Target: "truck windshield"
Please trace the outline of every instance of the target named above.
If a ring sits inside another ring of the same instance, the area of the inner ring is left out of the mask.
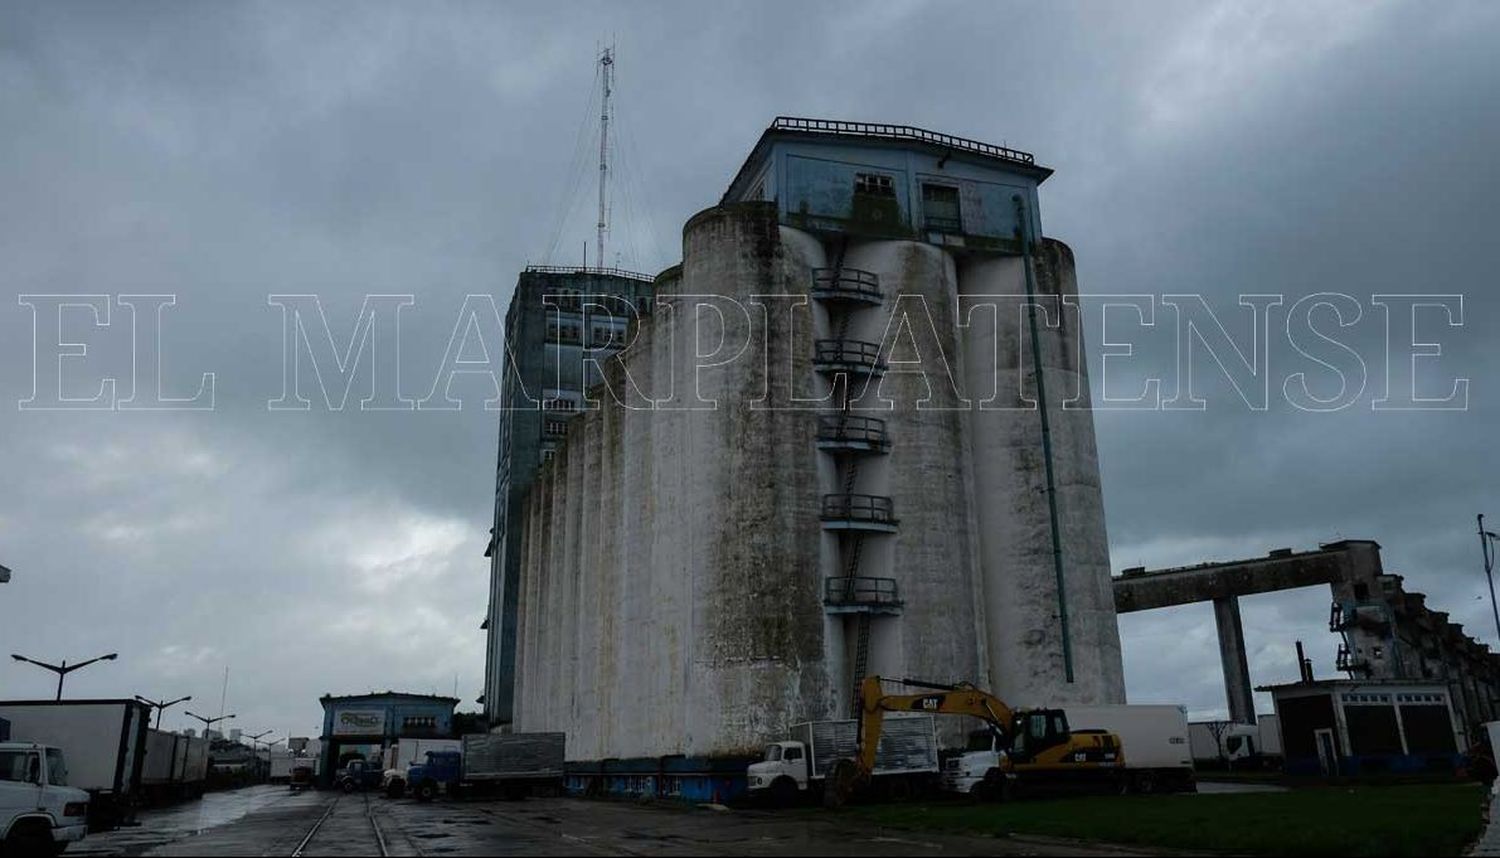
[[[992,734],[987,730],[977,730],[969,733],[967,745],[965,750],[970,752],[983,751],[990,751],[993,747],[993,741]]]
[[[59,748],[47,748],[46,755],[48,777],[49,783],[54,786],[67,786],[67,770],[63,753]]]
[[[764,760],[772,762],[780,761],[782,756],[782,749],[780,745],[772,745],[767,747]]]

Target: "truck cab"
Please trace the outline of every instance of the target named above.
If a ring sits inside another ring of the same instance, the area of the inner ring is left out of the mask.
[[[1002,771],[1006,753],[1001,749],[999,739],[988,729],[971,731],[964,750],[961,754],[948,759],[944,767],[942,778],[943,789],[947,792],[969,795],[982,795],[987,777],[994,778],[990,773]]]
[[[70,843],[83,839],[87,831],[88,793],[68,787],[66,763],[61,749],[33,743],[0,742],[0,843],[6,853],[19,855],[60,854]]]
[[[360,758],[349,759],[344,768],[336,772],[335,785],[345,793],[350,793],[380,786],[383,773],[379,766]]]
[[[461,781],[463,754],[457,751],[428,751],[425,755],[425,762],[412,764],[407,770],[406,785],[420,801],[431,801],[443,788],[451,791],[457,788]]]
[[[990,729],[972,731],[964,753],[949,761],[943,773],[943,786],[946,791],[992,798],[1000,798],[1008,795],[1018,775],[1017,767],[1039,762],[1047,750],[1069,743],[1072,733],[1065,712],[1060,709],[1039,709],[1016,712],[1008,742]]]
[[[748,787],[752,794],[764,794],[779,802],[787,802],[809,789],[809,768],[807,750],[803,742],[793,740],[776,742],[767,746],[763,759],[747,767]]]

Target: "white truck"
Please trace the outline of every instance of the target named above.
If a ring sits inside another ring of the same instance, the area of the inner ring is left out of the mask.
[[[463,752],[464,742],[458,739],[422,739],[403,739],[387,747],[384,752],[384,767],[382,788],[390,798],[399,798],[405,794],[407,773],[411,766],[426,762],[426,752]]]
[[[1213,768],[1246,769],[1271,768],[1278,766],[1282,755],[1281,738],[1278,715],[1259,716],[1255,725],[1224,721],[1193,722],[1190,726],[1193,757],[1200,767]]]
[[[768,744],[763,759],[747,767],[747,784],[751,797],[789,805],[807,795],[821,791],[832,768],[840,759],[854,759],[858,752],[858,722],[853,719],[799,723],[791,728],[791,738]],[[885,718],[872,775],[872,786],[894,799],[922,793],[935,785],[939,771],[938,749],[934,721],[929,715]]]
[[[1127,788],[1142,793],[1196,790],[1186,711],[1181,705],[1133,705],[1065,706],[1069,730],[1074,733],[1093,730],[1108,731],[1119,736],[1123,753]],[[965,795],[974,794],[983,783],[987,773],[999,766],[1003,748],[989,730],[971,732],[967,751],[946,761],[942,779],[943,791]]]
[[[84,791],[67,785],[68,777],[65,754],[60,748],[29,742],[2,742],[0,746],[0,850],[9,855],[24,856],[58,854],[86,836],[89,795]]]
[[[95,831],[114,827],[130,819],[140,795],[142,773],[145,761],[150,707],[135,700],[105,699],[97,700],[31,701],[0,701],[0,716],[10,721],[12,740],[28,741],[60,749],[65,753],[69,768],[68,785],[88,792],[89,827]]]

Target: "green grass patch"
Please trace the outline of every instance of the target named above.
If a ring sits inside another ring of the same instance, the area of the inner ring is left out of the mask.
[[[1441,784],[1302,788],[1290,792],[1151,796],[1103,796],[1019,801],[1006,804],[945,803],[854,807],[847,811],[876,825],[903,829],[1005,835],[1037,835],[1133,845],[1256,854],[1412,855],[1458,855],[1481,831],[1484,790],[1477,784]]]

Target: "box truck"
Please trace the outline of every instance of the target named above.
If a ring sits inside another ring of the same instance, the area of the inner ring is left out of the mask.
[[[407,768],[406,785],[421,801],[431,800],[441,792],[454,793],[461,789],[502,794],[511,799],[528,794],[559,792],[564,784],[565,734],[558,732],[502,734],[483,733],[464,735],[461,750],[441,751],[429,750],[424,753],[424,761]]]
[[[142,774],[146,753],[150,707],[135,700],[104,699],[53,701],[0,701],[0,715],[11,723],[12,740],[36,743],[61,749],[67,760],[69,786],[89,793],[89,826],[95,831],[114,827],[128,820],[140,795]]]
[[[852,759],[858,754],[858,722],[852,719],[806,722],[792,726],[789,738],[768,744],[763,759],[747,767],[747,784],[751,797],[788,805],[804,796],[820,794],[833,767],[839,760]],[[925,793],[935,787],[939,769],[939,761],[934,719],[929,716],[885,718],[871,776],[871,786],[878,792],[894,798]]]

